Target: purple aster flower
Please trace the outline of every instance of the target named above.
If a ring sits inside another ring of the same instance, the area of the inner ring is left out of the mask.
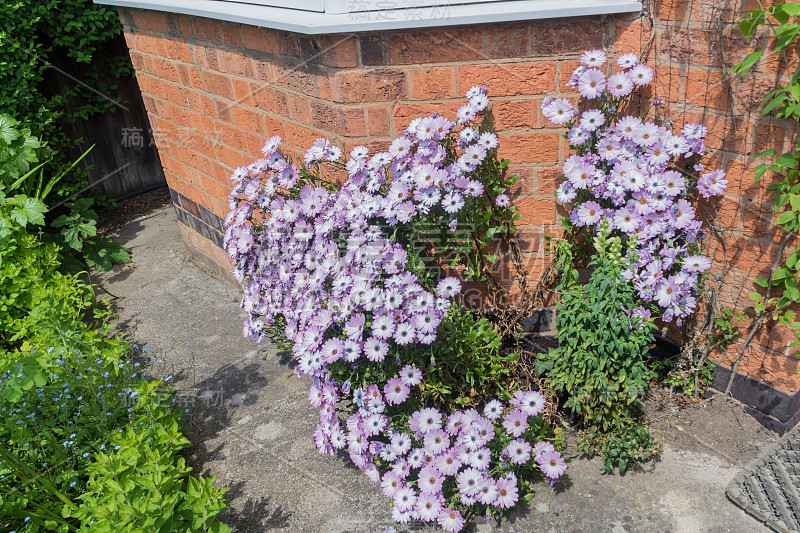
[[[420,520],[426,522],[430,522],[436,520],[442,507],[438,495],[422,493],[418,498],[416,505],[416,513]]]
[[[480,483],[483,477],[479,470],[472,468],[467,468],[459,474],[457,478],[458,488],[461,493],[468,495],[476,495],[480,487]]]
[[[462,463],[453,449],[444,452],[435,459],[434,463],[438,471],[445,476],[450,476],[455,475],[461,467]]]
[[[577,194],[575,190],[571,186],[569,182],[563,182],[556,191],[556,197],[559,202],[566,203],[570,203],[575,199]]]
[[[581,56],[580,60],[581,64],[590,67],[599,67],[603,65],[606,61],[607,57],[604,51],[600,50],[592,50],[588,51],[585,51]]]
[[[638,64],[638,56],[633,53],[622,54],[617,60],[617,63],[621,68],[628,69],[632,68]]]
[[[436,408],[426,408],[419,411],[419,431],[424,434],[425,434],[429,431],[436,429],[441,429],[442,425],[442,415]]]
[[[419,471],[417,480],[419,488],[422,493],[432,494],[436,494],[440,492],[444,479],[438,471],[432,466],[425,466]]]
[[[596,69],[587,69],[578,79],[578,88],[580,93],[584,98],[593,99],[599,97],[606,85],[606,79],[602,72]]]
[[[389,347],[387,343],[372,336],[364,345],[364,353],[369,360],[375,362],[383,361],[388,353]]]
[[[601,110],[592,109],[583,113],[580,120],[580,127],[588,132],[592,132],[596,130],[605,123],[605,117]]]
[[[495,204],[497,207],[504,208],[508,207],[510,203],[510,201],[509,197],[505,194],[499,194],[495,199]]]
[[[546,451],[555,451],[553,444],[547,441],[539,441],[532,447],[532,452],[536,458],[536,462],[540,462],[540,458],[542,453]]]
[[[617,123],[617,128],[620,133],[624,138],[629,140],[633,139],[634,133],[641,125],[643,123],[637,117],[631,116],[627,116],[620,119]]]
[[[514,394],[511,404],[516,406],[529,416],[537,416],[543,411],[546,401],[543,395],[537,391],[521,391],[517,390]]]
[[[688,138],[693,139],[700,139],[704,138],[707,133],[707,128],[701,124],[691,123],[685,125],[682,130],[683,135]]]
[[[494,133],[490,132],[485,132],[480,134],[478,141],[478,145],[479,144],[488,150],[489,149],[495,149],[498,145],[498,141],[497,137]]]
[[[676,228],[681,229],[686,228],[694,219],[694,209],[690,203],[683,199],[679,199],[672,207],[671,212],[674,218],[674,222],[673,223]]]
[[[577,213],[578,219],[581,225],[588,225],[598,223],[602,217],[603,211],[598,202],[588,201],[579,206]]]
[[[503,425],[509,435],[516,437],[518,437],[524,433],[527,428],[527,415],[519,409],[516,409],[505,416]]]
[[[632,140],[637,144],[644,147],[647,147],[652,145],[658,141],[658,128],[655,124],[649,123],[643,123],[636,128],[635,128],[632,134]]]
[[[569,131],[568,138],[569,142],[573,145],[580,145],[586,142],[590,137],[590,133],[583,129],[579,126],[575,126]]]
[[[502,416],[503,410],[503,404],[495,399],[488,402],[484,408],[484,415],[491,420],[494,420]]]
[[[453,277],[447,277],[438,283],[436,290],[438,296],[444,298],[450,298],[460,293],[461,289],[461,284],[459,280]]]
[[[624,72],[619,72],[609,77],[608,82],[608,89],[611,94],[616,97],[623,97],[629,95],[633,88],[634,84],[630,76]]]
[[[391,405],[397,405],[404,402],[407,398],[410,392],[409,387],[398,378],[390,378],[384,387],[384,394],[387,402]]]
[[[459,511],[447,508],[442,508],[437,518],[437,521],[444,530],[451,533],[456,533],[462,530],[465,522]]]
[[[700,193],[704,198],[708,198],[711,196],[722,194],[726,188],[728,183],[725,177],[725,172],[720,169],[708,173],[702,174],[697,183],[698,189]]]
[[[394,503],[395,507],[402,512],[409,511],[413,509],[417,499],[417,494],[412,487],[403,486],[395,492]]]
[[[701,255],[692,255],[684,258],[682,263],[683,269],[689,272],[703,272],[707,270],[711,267],[711,262],[709,258]]]
[[[514,506],[518,500],[518,492],[516,480],[512,480],[507,478],[503,478],[497,481],[496,486],[498,493],[495,505],[501,508],[509,508]]]
[[[488,469],[491,459],[491,453],[488,448],[482,447],[468,453],[468,462],[470,466],[479,470],[484,471]]]
[[[626,207],[620,209],[614,214],[613,221],[614,227],[625,233],[630,235],[636,231],[638,227],[639,217],[628,208]]]
[[[554,480],[557,479],[566,471],[567,467],[565,461],[557,451],[546,451],[541,454],[540,468],[547,477]]]
[[[566,123],[574,117],[576,113],[575,109],[569,101],[565,99],[554,99],[542,105],[542,114],[554,124],[560,125]]]
[[[446,194],[442,200],[442,206],[444,210],[448,213],[453,214],[457,213],[464,205],[464,201],[462,196],[459,193],[453,192]]]
[[[641,64],[638,64],[630,70],[629,74],[634,84],[638,86],[642,86],[647,84],[651,82],[653,78],[653,71],[651,68]]]
[[[406,322],[398,325],[393,337],[396,343],[400,345],[406,345],[414,341],[416,336],[416,332],[412,324]]]
[[[422,373],[419,369],[412,365],[406,365],[400,372],[400,378],[403,383],[409,386],[415,386],[421,384]]]
[[[402,480],[394,471],[390,471],[384,474],[381,484],[382,491],[384,495],[390,498],[394,498],[394,497],[400,489],[404,487]]]
[[[510,442],[503,452],[510,458],[513,463],[521,465],[527,463],[531,456],[532,447],[524,440],[519,438]]]
[[[655,297],[659,306],[666,308],[671,306],[676,303],[679,297],[679,287],[673,275],[666,279],[662,279],[655,292]]]

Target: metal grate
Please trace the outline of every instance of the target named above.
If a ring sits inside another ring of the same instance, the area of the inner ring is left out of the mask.
[[[800,425],[776,443],[766,448],[739,473],[727,487],[726,494],[735,503],[773,529],[781,533],[800,533]]]

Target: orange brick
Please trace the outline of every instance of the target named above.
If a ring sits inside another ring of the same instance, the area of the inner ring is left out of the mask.
[[[174,59],[188,63],[192,63],[192,56],[188,44],[179,40],[163,38],[166,51],[165,58]]]
[[[515,100],[498,99],[493,100],[491,109],[495,122],[495,129],[498,131],[521,128],[530,128],[535,126],[538,114],[540,102],[535,100]]]
[[[433,104],[396,104],[393,111],[395,128],[398,134],[403,132],[414,118],[430,116],[437,113],[454,121],[457,110],[463,104],[460,102],[440,102]]]
[[[258,51],[278,55],[279,49],[277,37],[274,31],[270,29],[244,24],[240,26],[240,33],[242,45],[247,48]]]
[[[224,22],[222,25],[223,41],[229,46],[236,48],[238,48],[242,46],[239,30],[240,24],[234,23]]]
[[[482,59],[483,37],[481,29],[475,26],[469,27],[460,27],[422,31],[397,32],[389,34],[388,39],[389,60],[393,64],[404,64],[457,61]]]
[[[735,21],[740,4],[739,2],[733,3],[728,0],[693,0],[692,5],[692,13],[694,18],[702,22],[713,22],[718,21],[731,23]]]
[[[166,55],[166,51],[163,39],[149,35],[141,34],[135,34],[135,47],[131,47],[140,52],[151,54],[162,57]]]
[[[274,76],[274,81],[277,85],[308,95],[315,95],[317,91],[316,75],[300,64],[277,61],[270,62]],[[260,74],[259,78],[263,79]]]
[[[219,145],[216,150],[217,160],[223,164],[233,168],[236,168],[243,165],[243,158],[241,152],[223,145]]]
[[[550,197],[554,196],[556,190],[563,180],[563,174],[561,166],[552,166],[548,167],[539,168],[537,174],[538,195],[544,197]]]
[[[227,98],[232,99],[234,95],[230,78],[229,77],[209,72],[203,72],[203,78],[205,83],[205,87],[208,92]]]
[[[335,134],[347,137],[362,137],[366,136],[366,125],[363,107],[351,108],[334,105],[330,105],[320,102],[312,102],[311,107],[313,125],[318,128]]]
[[[727,87],[727,80],[723,78],[719,72],[696,69],[691,69],[686,81],[685,98],[687,103],[724,110],[730,110],[730,99]]]
[[[341,68],[358,66],[358,61],[356,47],[356,38],[351,35],[338,35],[301,36],[299,40],[303,59],[309,63]]]
[[[553,162],[558,161],[559,133],[538,133],[536,134],[522,134],[501,136],[499,144],[499,153],[501,157],[510,159],[512,163],[533,162]]]
[[[459,87],[467,88],[477,85],[486,85],[490,97],[514,95],[528,95],[549,93],[555,89],[556,71],[555,62],[530,62],[526,63],[508,63],[488,65],[466,65],[459,68]]]
[[[250,86],[253,103],[254,106],[263,110],[268,111],[288,117],[289,116],[287,100],[286,94],[282,92],[261,84],[251,84]]]
[[[154,65],[155,75],[160,78],[166,79],[173,82],[177,83],[181,82],[178,72],[173,63],[157,57],[152,59]]]
[[[250,84],[246,82],[236,79],[232,80],[234,90],[235,100],[239,103],[249,105],[253,105],[253,101],[251,95]]]
[[[623,54],[632,52],[639,54],[642,50],[650,38],[652,29],[649,19],[643,18],[638,18],[632,21],[621,21],[616,23],[616,35],[614,45],[614,49],[617,54]],[[644,63],[652,58],[652,51],[651,56],[643,58]]]
[[[311,124],[311,111],[308,100],[305,98],[297,95],[289,94],[288,98],[289,116],[297,121],[307,124]]]
[[[284,130],[284,123],[280,120],[269,115],[266,115],[264,122],[266,127],[267,135],[270,136],[277,135],[284,139],[287,137],[287,136]]]
[[[345,103],[389,101],[404,98],[407,92],[405,76],[402,71],[384,69],[373,71],[338,71],[318,78],[319,90],[319,97],[326,100]],[[313,91],[313,82],[308,81],[304,83],[309,85]]]
[[[452,68],[432,68],[428,69],[411,70],[408,72],[411,97],[418,100],[422,100],[454,97],[458,96],[456,88],[456,71]]]
[[[236,53],[223,50],[217,50],[217,58],[220,71],[227,73],[245,77],[253,77],[253,69],[251,57]]]
[[[531,25],[527,23],[514,23],[512,24],[497,24],[484,26],[485,53],[486,57],[491,58],[526,57],[531,54]]]
[[[248,149],[246,132],[237,127],[230,126],[223,123],[218,123],[216,127],[220,130],[220,141],[230,147],[243,151]]]
[[[184,15],[179,15],[172,13],[165,13],[167,32],[171,35],[178,37],[182,37],[193,38],[193,35],[190,18]]]
[[[575,54],[589,49],[604,48],[604,33],[603,23],[592,19],[585,19],[574,22],[550,21],[535,22],[533,26],[533,54],[539,56],[561,56],[565,54]]]
[[[665,20],[684,20],[686,16],[686,12],[687,4],[686,0],[655,0],[652,4],[655,18]]]
[[[776,150],[779,154],[783,153],[785,145],[785,129],[781,125],[772,123],[768,117],[760,120],[756,125],[755,140],[752,155],[755,155],[763,151],[771,148]]]
[[[150,31],[165,33],[167,32],[164,16],[162,12],[146,10],[134,9],[132,13],[134,23],[137,28]]]
[[[209,41],[209,42],[222,44],[224,42],[222,32],[221,25],[219,21],[212,19],[200,17],[193,18],[193,28],[195,38],[201,41]]]
[[[386,107],[369,107],[367,110],[367,120],[368,136],[385,136],[390,135],[390,109]]]
[[[554,224],[556,220],[555,199],[522,198],[514,201],[521,216],[519,220],[519,225],[533,225]]]
[[[259,113],[243,108],[242,106],[235,105],[231,107],[231,112],[233,119],[233,123],[237,126],[253,133],[264,135],[266,134],[264,122],[263,118],[263,114]]]
[[[304,152],[309,147],[314,143],[317,138],[323,136],[315,131],[305,127],[289,122],[284,122],[285,138],[288,145]]]
[[[537,186],[536,169],[530,166],[522,167],[513,164],[509,169],[507,176],[518,176],[517,182],[508,187],[508,192],[514,200],[519,197],[528,197],[536,193]]]

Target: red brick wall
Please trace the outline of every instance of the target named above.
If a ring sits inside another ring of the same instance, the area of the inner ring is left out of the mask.
[[[759,100],[775,83],[779,64],[764,58],[755,74],[742,81],[723,78],[724,70],[756,48],[731,29],[745,7],[740,0],[655,1],[641,14],[340,35],[308,36],[238,24],[144,10],[120,9],[130,50],[170,187],[191,205],[195,203],[223,218],[227,212],[228,177],[234,168],[257,158],[266,136],[280,134],[290,150],[301,154],[319,136],[349,145],[385,146],[415,117],[436,111],[453,116],[468,88],[479,83],[488,86],[499,133],[501,155],[512,160],[514,170],[522,177],[514,191],[533,277],[544,267],[543,236],[560,234],[560,214],[552,195],[560,180],[559,167],[569,153],[560,128],[550,126],[538,110],[545,95],[578,96],[565,84],[583,49],[605,48],[611,56],[647,49],[646,60],[657,72],[654,93],[667,103],[657,111],[666,112],[678,123],[701,121],[709,127],[707,168],[721,166],[729,172],[730,189],[717,205],[731,267],[723,294],[726,305],[751,306],[747,293],[755,287],[752,281],[770,268],[776,249],[765,182],[754,185],[747,170],[757,164],[752,156],[767,147],[788,148],[794,125],[770,118],[756,119]],[[797,360],[785,354],[789,332],[774,328],[762,331],[739,370],[792,394],[798,390]],[[712,241],[711,253],[723,259],[722,246]],[[221,256],[209,240],[207,255]],[[197,248],[204,237],[186,237]]]

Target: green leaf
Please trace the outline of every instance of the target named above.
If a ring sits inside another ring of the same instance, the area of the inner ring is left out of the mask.
[[[24,227],[29,223],[40,225],[44,225],[44,214],[47,210],[46,205],[40,200],[22,195],[17,195],[12,199],[7,199],[6,204],[13,206],[10,217]]]
[[[747,74],[750,69],[758,60],[763,54],[763,50],[759,50],[748,55],[741,63],[737,65],[737,73],[743,76]]]
[[[9,144],[18,138],[20,134],[16,127],[20,123],[8,115],[2,114],[0,117],[0,138],[5,144]]]
[[[791,221],[797,219],[797,213],[793,211],[785,211],[778,216],[775,222],[781,225],[786,224]]]
[[[758,293],[752,292],[749,295],[750,299],[757,303],[762,301],[764,296]]]

